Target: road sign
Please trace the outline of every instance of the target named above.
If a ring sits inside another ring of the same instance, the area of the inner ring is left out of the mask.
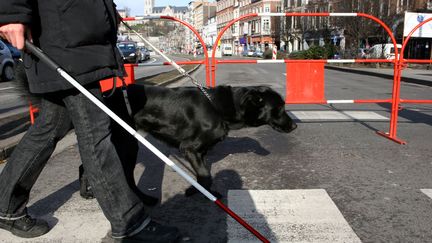
[[[409,33],[420,23],[430,18],[432,18],[432,14],[422,13],[405,12],[404,29],[404,36],[408,36]],[[418,29],[412,36],[413,37],[432,38],[432,22],[428,22]]]

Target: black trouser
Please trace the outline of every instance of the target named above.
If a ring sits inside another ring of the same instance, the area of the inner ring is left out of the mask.
[[[15,149],[0,176],[0,217],[6,219],[14,219],[22,217],[26,214],[26,207],[31,189],[54,150],[57,143],[69,131],[71,122],[75,128],[81,159],[93,189],[94,194],[104,213],[111,224],[113,236],[124,236],[140,227],[148,217],[144,210],[143,204],[127,183],[124,172],[118,156],[112,142],[111,128],[111,119],[82,94],[75,90],[47,94],[43,97],[39,116]],[[98,84],[85,87],[96,97],[101,99],[101,92]]]

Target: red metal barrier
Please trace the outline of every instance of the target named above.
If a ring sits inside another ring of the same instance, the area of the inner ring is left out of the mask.
[[[301,103],[311,102],[315,103],[324,101],[324,63],[286,63],[286,92],[285,103],[303,102]],[[314,82],[304,82],[304,80],[314,80]]]
[[[33,106],[33,105],[30,101],[29,106],[29,111],[31,124],[34,124],[35,118],[35,113],[39,112],[39,109],[37,107]]]
[[[432,64],[432,60],[405,59],[404,58],[404,51],[410,39],[415,32],[422,26],[427,23],[432,21],[432,18],[430,18],[418,24],[408,35],[404,41],[400,53],[399,58],[397,58],[397,75],[395,75],[395,83],[397,86],[393,92],[394,97],[392,111],[392,117],[390,133],[388,134],[384,134],[380,132],[381,135],[391,137],[396,137],[397,133],[397,121],[399,109],[399,105],[402,103],[409,103],[428,104],[432,104],[432,100],[423,100],[401,99],[400,96],[400,86],[402,74],[403,69],[405,68],[407,63],[415,63]],[[398,57],[397,53],[395,57]],[[401,142],[404,144],[406,142]]]
[[[384,28],[384,29],[390,37],[395,49],[395,56],[399,57],[396,40],[390,28],[381,20],[373,16],[363,13],[251,13],[237,18],[229,22],[221,31],[218,35],[213,47],[211,67],[212,87],[216,86],[216,68],[217,64],[248,63],[260,64],[261,63],[376,63],[380,62],[385,63],[394,63],[394,76],[392,92],[392,99],[370,100],[338,100],[320,101],[322,97],[316,97],[309,101],[304,98],[296,100],[289,100],[291,104],[334,103],[391,103],[392,105],[390,124],[390,130],[388,133],[380,132],[377,133],[400,144],[405,144],[405,142],[397,138],[396,134],[397,128],[398,110],[400,102],[399,96],[400,92],[400,80],[401,66],[397,59],[392,60],[382,59],[369,59],[327,60],[218,60],[215,58],[216,48],[223,34],[235,23],[241,20],[250,18],[266,16],[275,17],[311,16],[316,17],[361,17],[369,19],[377,23]],[[287,78],[290,76],[287,71]]]
[[[127,75],[124,79],[126,85],[132,84],[135,83],[134,66],[136,65],[132,64],[124,64],[125,72],[126,70]],[[112,89],[113,87],[114,81],[113,79],[115,78],[111,78],[103,80],[100,81],[101,91],[104,92]],[[121,80],[117,79],[116,83],[116,87],[122,87],[123,84]]]

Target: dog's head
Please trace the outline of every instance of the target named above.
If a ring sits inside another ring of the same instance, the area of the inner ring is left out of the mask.
[[[269,87],[261,86],[257,87],[251,87],[242,95],[240,102],[240,107],[243,112],[243,117],[245,121],[246,125],[255,127],[268,124],[276,131],[288,133],[297,128],[296,124],[287,114],[285,110],[285,103],[280,95]]]

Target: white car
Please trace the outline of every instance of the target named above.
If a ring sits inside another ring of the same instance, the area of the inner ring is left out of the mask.
[[[222,49],[222,55],[227,56],[229,55],[230,56],[234,55],[233,54],[233,49],[231,45],[224,45]]]
[[[0,40],[0,76],[3,81],[9,81],[13,79],[14,79],[14,68],[15,64],[10,51],[6,44]]]
[[[253,57],[255,53],[255,49],[249,49],[247,53],[248,58],[249,57]]]
[[[368,58],[374,59],[385,58],[391,60],[395,59],[395,49],[393,44],[389,43],[384,43],[386,44],[377,44],[371,47],[368,51]],[[400,53],[402,46],[401,44],[397,44],[398,53]]]

